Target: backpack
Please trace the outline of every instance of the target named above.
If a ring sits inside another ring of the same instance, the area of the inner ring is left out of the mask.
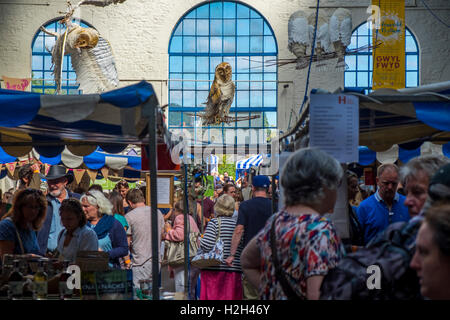
[[[374,238],[367,246],[345,256],[334,269],[330,270],[324,278],[321,287],[321,300],[400,300],[421,299],[419,281],[415,271],[409,267],[415,248],[415,241],[421,220],[406,222],[400,222],[392,224],[383,232]],[[369,282],[373,284],[370,277],[376,274],[368,266],[377,266],[381,272],[380,287],[369,289]]]

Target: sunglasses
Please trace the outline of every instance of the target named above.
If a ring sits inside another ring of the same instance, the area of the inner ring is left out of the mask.
[[[97,199],[93,194],[88,191],[88,192],[85,193],[86,196],[89,196],[95,199],[96,201]]]

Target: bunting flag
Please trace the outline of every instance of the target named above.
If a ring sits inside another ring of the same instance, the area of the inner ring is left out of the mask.
[[[48,175],[49,170],[51,166],[50,164],[44,164],[45,171],[45,175]]]
[[[105,167],[103,167],[102,169],[101,167],[101,172],[105,180],[109,179],[108,178],[109,168]]]
[[[93,183],[94,182],[95,182],[97,174],[98,173],[97,170],[93,170],[87,169],[87,172],[89,176]]]
[[[6,166],[8,170],[12,177],[13,176],[14,176],[15,169],[17,165],[17,162],[13,162],[11,163],[7,163]]]
[[[81,182],[82,178],[86,171],[86,169],[73,169],[74,177],[77,184],[79,184]]]
[[[4,76],[2,76],[3,80],[3,88],[5,89],[21,91],[30,91],[26,89],[29,88],[31,82],[31,78],[12,78]]]

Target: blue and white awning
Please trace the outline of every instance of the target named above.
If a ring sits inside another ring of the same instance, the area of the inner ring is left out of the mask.
[[[241,160],[236,163],[236,168],[237,170],[242,169],[248,169],[252,167],[253,166],[258,166],[262,163],[263,159],[263,156],[261,155],[256,155],[249,158]]]

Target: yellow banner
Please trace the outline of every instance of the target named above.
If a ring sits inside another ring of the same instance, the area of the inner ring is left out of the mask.
[[[379,13],[379,24],[372,24],[373,31],[372,36],[372,40],[373,44],[382,42],[379,46],[373,49],[373,83],[372,88],[375,90],[381,88],[389,88],[396,89],[405,87],[405,0],[372,0],[372,5],[380,8]]]
[[[26,89],[29,87],[29,86],[31,82],[31,78],[9,78],[11,77],[2,76],[3,80],[3,88],[5,89],[23,91],[30,91]]]

